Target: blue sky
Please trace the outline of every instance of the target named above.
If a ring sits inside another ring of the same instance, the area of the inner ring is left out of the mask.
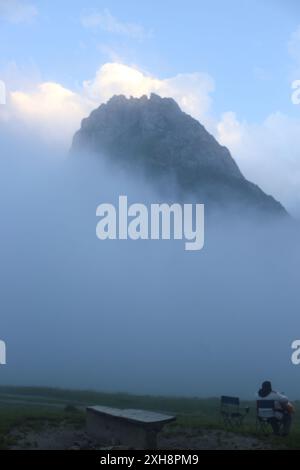
[[[288,40],[300,22],[300,3],[296,0],[230,0],[225,2],[221,0],[153,1],[74,1],[64,0],[60,2],[35,0],[33,4],[38,12],[31,21],[13,23],[2,18],[0,47],[1,69],[13,60],[25,71],[34,67],[39,70],[43,80],[53,80],[73,88],[83,80],[93,76],[98,66],[109,59],[107,51],[112,50],[128,64],[135,64],[150,73],[161,78],[172,76],[181,73],[200,71],[210,74],[216,82],[214,97],[216,112],[234,108],[241,118],[259,119],[271,111],[280,110],[293,114],[297,112],[290,99],[290,83],[293,76],[293,61],[288,52]],[[104,11],[106,8],[119,22],[139,25],[145,33],[143,38],[106,31],[100,28],[84,28],[81,22],[82,16]]]
[[[70,0],[55,1],[43,0],[0,0],[0,77],[6,84],[14,108],[13,117],[21,116],[32,124],[35,112],[39,126],[44,118],[46,127],[55,124],[57,115],[64,109],[64,122],[71,121],[68,140],[82,117],[108,98],[110,93],[122,92],[139,95],[139,90],[154,91],[174,97],[185,110],[203,122],[222,143],[228,146],[246,176],[255,181],[294,210],[300,205],[300,161],[297,150],[300,146],[300,107],[291,102],[291,82],[300,78],[300,2],[296,0],[207,0],[122,1]],[[124,64],[123,68],[102,67],[107,64]],[[143,77],[136,78],[134,70],[141,72]],[[135,89],[135,80],[141,84]],[[43,83],[49,84],[39,90]]]

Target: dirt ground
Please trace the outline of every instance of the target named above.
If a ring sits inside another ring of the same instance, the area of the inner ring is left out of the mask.
[[[266,449],[271,448],[269,444],[255,438],[217,430],[197,429],[181,429],[177,431],[175,430],[170,433],[160,434],[158,441],[158,447],[161,449],[193,450],[210,449],[214,450],[231,449]],[[57,449],[86,450],[101,449],[101,443],[96,442],[87,435],[84,429],[79,430],[69,425],[60,425],[54,427],[46,423],[41,429],[35,430],[25,428],[12,430],[10,436],[13,443],[9,448],[13,450],[18,449],[54,450]]]
[[[193,450],[228,450],[232,449],[247,450],[269,449],[271,448],[270,444],[256,438],[218,430],[196,429],[181,429],[181,430],[168,435],[168,434],[160,436],[159,447],[163,449],[173,449],[182,450],[186,449]]]

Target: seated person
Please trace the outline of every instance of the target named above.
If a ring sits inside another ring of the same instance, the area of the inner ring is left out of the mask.
[[[257,400],[274,400],[275,414],[274,418],[270,418],[270,423],[272,427],[274,434],[278,435],[287,436],[290,430],[292,419],[293,405],[291,404],[286,396],[278,392],[272,390],[272,386],[270,381],[263,382],[261,387],[257,394]]]

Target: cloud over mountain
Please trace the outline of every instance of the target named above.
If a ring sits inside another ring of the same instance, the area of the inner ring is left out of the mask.
[[[154,92],[164,97],[170,96],[174,97],[183,109],[196,117],[205,119],[211,104],[210,93],[214,87],[213,80],[207,75],[199,73],[189,74],[182,74],[166,79],[158,79],[133,67],[118,63],[106,63],[99,68],[94,78],[83,82],[81,89],[75,92],[55,82],[38,83],[31,89],[27,91],[16,90],[10,93],[10,112],[14,118],[18,117],[29,125],[37,127],[39,131],[47,135],[51,134],[51,138],[63,140],[68,146],[75,131],[79,128],[81,119],[87,116],[91,110],[108,99],[115,94],[123,94],[128,97],[132,96],[137,97]]]
[[[248,122],[238,117],[233,110],[228,110],[220,116],[214,116],[212,95],[215,85],[213,78],[205,73],[185,73],[162,79],[151,75],[135,67],[111,61],[99,67],[94,77],[83,82],[76,91],[54,82],[39,82],[30,87],[14,90],[9,93],[7,107],[0,107],[0,119],[22,122],[26,127],[44,138],[60,142],[67,148],[75,131],[80,127],[80,122],[95,108],[115,94],[137,97],[144,95],[148,96],[153,92],[163,97],[173,97],[183,110],[203,123],[220,142],[228,147],[246,177],[257,182],[265,191],[274,195],[293,213],[297,215],[299,211],[300,168],[298,154],[300,130],[300,119],[289,117],[279,112],[274,112],[258,123]]]

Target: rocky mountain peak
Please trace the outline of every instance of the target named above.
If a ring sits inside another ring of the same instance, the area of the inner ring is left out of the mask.
[[[175,178],[179,188],[184,193],[195,193],[204,202],[208,200],[223,204],[228,203],[256,207],[270,211],[284,213],[283,207],[270,196],[266,195],[259,187],[246,180],[226,147],[219,144],[216,140],[198,121],[182,111],[174,99],[170,98],[163,98],[153,93],[149,97],[145,96],[138,98],[115,95],[107,102],[92,112],[89,117],[83,120],[80,130],[74,136],[71,152],[88,151],[99,154],[99,158],[106,157],[115,161],[119,160],[134,168],[139,167],[152,174],[172,174]]]

